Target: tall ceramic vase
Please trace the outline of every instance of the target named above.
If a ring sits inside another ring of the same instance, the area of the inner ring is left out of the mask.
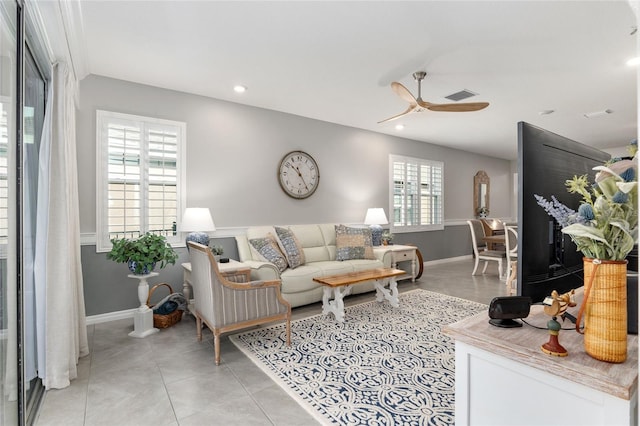
[[[584,341],[585,351],[592,357],[599,360],[614,363],[620,363],[625,361],[627,356],[627,286],[626,273],[627,261],[615,261],[584,258],[584,296],[583,303],[579,312],[576,327],[580,333],[579,326],[584,315]]]

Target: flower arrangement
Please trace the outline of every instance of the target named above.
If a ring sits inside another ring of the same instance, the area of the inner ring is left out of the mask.
[[[587,175],[576,176],[565,182],[568,192],[581,195],[582,200],[577,212],[558,201],[555,196],[551,196],[551,202],[541,196],[535,195],[537,202],[547,213],[558,221],[563,233],[568,234],[585,257],[606,260],[624,260],[637,241],[638,210],[637,185],[637,140],[631,143],[629,150],[632,159],[615,158],[604,165],[595,167],[597,172],[594,185],[589,184]]]

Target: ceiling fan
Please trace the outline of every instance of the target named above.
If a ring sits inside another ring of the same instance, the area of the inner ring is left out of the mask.
[[[436,104],[424,101],[421,97],[421,82],[426,76],[426,72],[419,71],[412,74],[414,78],[418,83],[418,96],[416,99],[407,88],[400,83],[396,82],[391,83],[392,90],[400,97],[409,103],[409,107],[404,112],[378,122],[382,123],[399,118],[410,113],[427,111],[454,112],[462,112],[477,111],[485,108],[490,104],[487,102],[461,103],[456,103]]]

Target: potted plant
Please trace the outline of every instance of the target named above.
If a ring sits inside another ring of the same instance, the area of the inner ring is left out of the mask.
[[[382,234],[381,239],[383,243],[383,245],[389,245],[389,243],[393,240],[394,236],[389,230],[384,230]]]
[[[127,263],[129,269],[133,274],[140,275],[145,275],[152,272],[158,262],[160,262],[160,268],[164,268],[168,264],[174,264],[178,257],[177,253],[173,249],[164,236],[148,233],[146,233],[139,238],[133,240],[124,238],[120,239],[112,239],[112,249],[107,255],[108,259],[121,263]]]
[[[218,245],[213,245],[209,247],[216,261],[219,261],[221,256],[224,252],[224,250],[222,246]]]
[[[488,217],[489,213],[489,209],[487,207],[483,206],[484,207],[480,207],[477,209],[477,213],[479,217],[484,218]]]

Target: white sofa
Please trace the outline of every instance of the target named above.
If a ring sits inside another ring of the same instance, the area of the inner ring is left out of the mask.
[[[288,268],[282,272],[272,263],[264,261],[251,247],[249,240],[257,238],[265,238],[269,233],[276,235],[274,226],[261,226],[248,228],[246,235],[236,236],[240,261],[251,267],[251,276],[253,280],[266,280],[281,279],[281,295],[294,307],[322,301],[323,290],[321,285],[312,279],[316,277],[391,266],[392,258],[391,253],[383,247],[377,247],[373,249],[375,260],[364,259],[344,260],[336,260],[336,237],[335,224],[312,224],[310,225],[301,225],[281,226],[291,230],[298,240],[303,249],[306,262],[294,269]],[[352,294],[367,292],[374,290],[373,282],[367,282],[353,286]]]

